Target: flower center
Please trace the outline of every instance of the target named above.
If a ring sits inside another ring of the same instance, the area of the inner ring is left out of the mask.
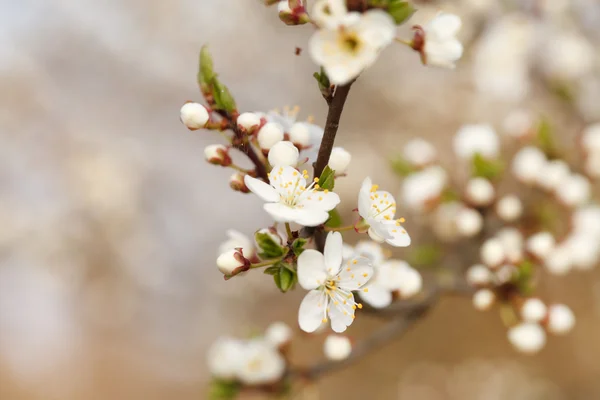
[[[355,32],[343,32],[340,38],[341,43],[341,47],[345,49],[348,53],[356,53],[360,50],[362,43],[358,36]]]

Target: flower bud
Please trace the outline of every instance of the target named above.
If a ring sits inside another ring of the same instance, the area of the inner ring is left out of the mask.
[[[467,271],[466,276],[467,282],[471,285],[476,286],[485,285],[490,283],[492,278],[492,274],[490,270],[485,266],[480,264],[477,264],[470,267]]]
[[[565,305],[561,304],[550,305],[548,312],[548,323],[547,327],[550,332],[557,335],[562,335],[567,333],[572,330],[575,324],[575,317],[573,313],[569,307]]]
[[[591,185],[589,180],[583,176],[578,174],[573,174],[564,180],[560,187],[556,191],[556,195],[561,202],[567,206],[572,207],[580,206],[586,203],[589,199],[591,195]]]
[[[530,298],[525,301],[521,307],[520,312],[522,319],[526,322],[541,322],[546,316],[548,310],[546,305],[538,298]]]
[[[213,144],[215,145],[210,145],[206,147],[204,151],[205,157],[208,162],[212,164],[224,166],[229,166],[232,162],[231,158],[228,153],[228,149],[225,145]]]
[[[268,156],[268,160],[271,166],[294,166],[298,163],[299,157],[299,152],[292,142],[286,141],[280,141],[273,146],[270,150]]]
[[[220,272],[227,276],[231,276],[248,269],[249,265],[249,261],[245,259],[241,251],[236,249],[232,249],[225,252],[220,255],[217,259],[217,265]]]
[[[518,351],[529,354],[537,353],[539,351],[546,345],[546,336],[545,332],[541,326],[535,323],[525,322],[512,327],[508,332],[508,337],[509,341]]]
[[[522,233],[516,228],[512,228],[508,227],[502,229],[498,232],[496,236],[501,242],[503,246],[505,255],[505,259],[510,262],[517,264],[523,259],[523,255],[524,239]]]
[[[540,172],[547,162],[546,157],[542,151],[535,147],[529,146],[521,149],[514,157],[512,163],[512,171],[516,178],[525,183],[534,183],[538,177]]]
[[[408,298],[412,297],[421,292],[423,285],[422,277],[420,273],[415,269],[411,267],[405,262],[400,270],[400,275],[401,277],[398,290],[402,298]]]
[[[261,123],[261,119],[256,113],[246,112],[239,115],[236,122],[239,127],[243,129],[247,132],[252,132],[253,128],[259,126]]]
[[[229,182],[230,186],[233,190],[238,191],[244,193],[248,193],[250,192],[244,181],[245,176],[246,174],[240,172],[236,172],[230,176]]]
[[[336,175],[344,174],[346,172],[349,165],[351,161],[351,154],[344,149],[340,147],[334,147],[332,150],[328,165],[331,169],[335,171]]]
[[[203,128],[209,120],[209,115],[207,109],[202,105],[198,103],[192,102],[188,102],[181,107],[180,112],[180,118],[182,122],[187,128],[191,130],[195,130]]]
[[[461,159],[471,160],[477,154],[485,158],[490,159],[495,158],[498,154],[500,145],[498,137],[491,125],[463,125],[457,132],[454,138],[454,151]]]
[[[536,181],[539,186],[549,191],[558,190],[561,186],[569,177],[571,172],[567,163],[561,160],[551,160],[544,164],[537,176]]]
[[[497,267],[503,262],[506,257],[503,244],[498,238],[492,238],[485,241],[480,250],[480,255],[481,259],[484,263],[490,267]]]
[[[561,245],[555,247],[545,259],[545,266],[548,271],[549,272],[554,275],[561,276],[565,275],[572,269],[573,265],[572,251],[570,247],[571,246]]]
[[[458,212],[456,216],[456,225],[458,232],[462,235],[466,237],[472,237],[479,233],[483,226],[483,218],[481,214],[477,211],[471,208],[464,207]]]
[[[504,119],[503,124],[504,132],[509,136],[515,138],[524,138],[531,135],[533,132],[534,122],[531,114],[524,110],[519,109],[513,111]]]
[[[292,329],[286,324],[282,322],[275,322],[268,326],[265,332],[265,338],[269,343],[275,347],[279,348],[285,345],[290,342],[292,335]]]
[[[340,335],[331,334],[325,339],[324,346],[324,353],[326,357],[330,360],[336,361],[340,361],[345,359],[351,354],[352,350],[352,346],[350,341],[347,337]]]
[[[287,25],[299,25],[304,24],[310,21],[310,19],[303,6],[302,5],[301,1],[298,1],[299,6],[293,9],[290,6],[288,0],[281,0],[278,4],[278,11],[280,20]]]
[[[480,311],[485,311],[490,309],[494,302],[496,297],[492,291],[488,289],[479,289],[473,296],[473,304],[476,309]]]
[[[311,137],[310,130],[307,124],[302,122],[298,122],[293,124],[289,132],[289,137],[290,141],[301,148],[309,146],[311,141]]]
[[[484,206],[488,205],[493,201],[495,194],[495,190],[491,182],[486,179],[478,177],[472,179],[467,183],[466,190],[466,196],[469,201],[475,205],[480,206]]]
[[[506,264],[496,269],[494,275],[496,284],[502,285],[510,282],[517,272],[515,265]]]
[[[406,143],[403,149],[403,155],[405,160],[415,167],[423,167],[432,163],[437,159],[437,150],[431,143],[421,138],[415,138]]]
[[[277,143],[283,140],[284,134],[282,127],[278,123],[272,122],[267,122],[259,131],[257,137],[258,143],[261,149],[266,150],[270,149]]]
[[[526,246],[526,250],[533,255],[539,259],[544,260],[552,251],[555,245],[555,240],[550,232],[540,232],[531,236],[527,239]]]
[[[515,195],[508,195],[503,197],[497,202],[496,207],[496,212],[503,221],[510,222],[514,221],[520,218],[522,214],[523,210],[523,205],[520,199]]]

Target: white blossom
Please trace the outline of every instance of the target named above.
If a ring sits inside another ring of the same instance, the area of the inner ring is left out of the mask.
[[[182,122],[188,129],[193,130],[201,129],[205,126],[209,119],[209,115],[207,109],[201,104],[192,102],[188,102],[181,107],[180,114],[180,118]]]
[[[542,327],[536,323],[529,322],[525,322],[512,327],[508,332],[508,338],[511,344],[519,351],[528,354],[538,353],[546,344],[546,334]]]
[[[343,85],[355,78],[365,69],[375,62],[381,50],[392,42],[395,35],[395,24],[390,15],[381,10],[374,9],[361,14],[349,13],[350,17],[343,17],[341,26],[329,29],[319,29],[314,33],[309,42],[309,52],[316,63],[324,68],[331,83],[337,85]]]
[[[330,232],[327,237],[323,254],[315,250],[309,249],[304,251],[298,258],[298,282],[305,289],[309,291],[301,303],[298,316],[300,328],[307,332],[313,332],[319,328],[323,322],[327,322],[327,316],[331,321],[331,326],[334,331],[339,333],[344,331],[353,323],[355,310],[360,304],[355,303],[352,291],[361,290],[366,291],[363,287],[373,275],[373,269],[368,259],[361,257],[355,257],[342,264],[343,246],[342,237],[339,232]]]
[[[600,238],[583,233],[573,233],[562,243],[569,248],[571,253],[571,261],[573,267],[582,270],[589,270],[595,267],[600,260]]]
[[[417,211],[426,211],[428,203],[439,198],[446,186],[448,178],[445,170],[439,166],[432,166],[420,171],[412,174],[405,178],[402,184],[402,198],[405,205],[411,209]]]
[[[506,257],[505,250],[503,244],[501,240],[497,238],[490,238],[483,243],[480,250],[480,255],[482,262],[490,267],[497,267],[504,261]]]
[[[547,35],[546,46],[542,47],[540,53],[541,57],[540,66],[545,75],[551,79],[564,81],[577,79],[583,76],[590,71],[593,66],[596,50],[584,37],[578,34],[567,31],[565,31],[552,35]]]
[[[284,133],[283,129],[281,125],[275,122],[267,122],[258,132],[257,138],[258,142],[260,148],[264,150],[269,150],[276,144],[280,142],[284,139]]]
[[[239,115],[236,122],[238,126],[246,130],[247,131],[251,131],[252,128],[261,124],[261,119],[259,115],[255,113],[250,112],[246,112]]]
[[[582,134],[582,146],[588,154],[596,153],[600,153],[600,123],[594,123],[596,124],[589,125],[585,128]]]
[[[498,200],[496,207],[496,212],[501,219],[507,222],[511,222],[517,220],[522,216],[523,210],[523,205],[521,201],[518,196],[514,195],[507,195]]]
[[[256,249],[253,240],[239,231],[233,229],[229,229],[226,233],[228,237],[228,239],[220,245],[218,250],[220,254],[224,253],[230,250],[241,248],[243,253],[246,258],[253,258],[256,254]]]
[[[323,350],[325,355],[327,359],[335,361],[340,361],[345,359],[351,354],[352,350],[352,345],[349,339],[346,336],[331,334],[327,336],[324,342],[324,346]]]
[[[570,169],[568,164],[562,160],[551,160],[544,164],[542,168],[540,169],[536,178],[536,181],[538,185],[547,190],[552,191],[558,190],[567,180],[571,173]]]
[[[299,151],[293,143],[289,141],[280,141],[271,147],[268,156],[268,160],[271,165],[286,166],[294,166],[298,163],[299,157]]]
[[[530,298],[525,300],[521,307],[520,312],[522,319],[526,322],[541,322],[546,316],[548,309],[544,302],[537,298]]]
[[[379,243],[369,240],[360,240],[352,249],[352,253],[347,258],[354,256],[364,257],[370,260],[372,266],[375,268],[382,264],[385,260],[386,256],[382,247]]]
[[[546,259],[552,252],[554,248],[555,244],[555,240],[552,234],[544,231],[535,234],[529,237],[526,242],[526,247],[527,251],[542,260]]]
[[[289,5],[289,1],[287,0],[280,0],[278,3],[278,13],[291,13],[292,11],[292,10]]]
[[[600,179],[600,151],[593,153],[588,155],[585,161],[585,173],[593,179]]]
[[[291,127],[289,131],[289,137],[291,142],[297,145],[304,147],[311,145],[311,134],[310,127],[308,123],[300,122],[295,122]]]
[[[569,307],[563,304],[556,304],[550,306],[548,312],[548,323],[547,327],[550,332],[557,335],[562,335],[567,333],[571,331],[575,324],[575,316]]]
[[[497,285],[502,285],[507,283],[511,281],[517,271],[516,266],[509,264],[505,264],[498,268],[494,272],[494,280]]]
[[[492,274],[488,267],[481,264],[477,264],[472,266],[467,270],[466,277],[467,282],[471,285],[476,286],[486,285],[490,283],[492,279]]]
[[[213,376],[220,379],[231,380],[236,378],[240,366],[243,361],[243,355],[244,343],[240,340],[235,339],[228,337],[222,337],[217,340],[210,348],[207,355],[207,362],[209,370]]]
[[[507,227],[498,231],[496,236],[503,246],[505,256],[508,261],[513,263],[517,263],[521,261],[523,257],[524,243],[524,239],[522,233],[516,228],[511,227]]]
[[[476,177],[469,180],[466,186],[465,193],[469,201],[475,205],[480,206],[484,206],[488,205],[494,201],[495,191],[494,187],[489,180],[480,177]]]
[[[425,35],[425,41],[423,51],[425,64],[429,65],[447,68],[455,69],[455,64],[461,57],[463,53],[463,46],[456,36],[462,25],[461,19],[457,15],[446,13],[440,13],[424,27]]]
[[[561,276],[566,274],[572,269],[573,265],[573,257],[571,247],[563,244],[559,245],[554,247],[550,253],[545,259],[545,267],[550,273],[554,275]]]
[[[260,385],[278,381],[284,375],[286,363],[281,354],[272,346],[264,340],[256,339],[248,342],[244,347],[242,354],[242,360],[238,368],[237,376],[241,382],[247,385]]]
[[[374,268],[374,276],[365,288],[369,290],[360,294],[360,298],[373,307],[378,308],[383,308],[388,306],[392,303],[393,297],[393,293],[396,292],[403,298],[409,298],[419,293],[422,288],[422,278],[418,271],[417,271],[404,261],[396,260],[390,260],[382,263]]]
[[[328,212],[336,207],[340,201],[339,195],[327,190],[317,191],[314,182],[307,186],[306,180],[308,176],[306,171],[300,172],[289,166],[274,166],[269,176],[269,184],[247,175],[245,179],[246,186],[255,194],[265,201],[264,209],[278,222],[294,222],[306,226],[316,226],[325,222],[329,217]]]
[[[534,125],[534,121],[533,117],[530,112],[522,109],[516,109],[508,114],[503,121],[503,129],[506,134],[511,137],[516,138],[525,138],[533,133]]]
[[[486,158],[494,158],[498,155],[500,143],[497,135],[492,126],[484,124],[479,125],[463,125],[457,132],[454,138],[454,152],[462,159],[470,160],[477,154]]]
[[[346,172],[349,165],[351,161],[351,154],[343,148],[339,147],[333,147],[328,164],[330,168],[336,172],[336,175],[343,174]]]
[[[476,309],[482,311],[488,310],[493,304],[495,300],[496,296],[491,290],[487,289],[479,289],[473,296],[473,304]]]
[[[378,185],[373,185],[370,178],[366,178],[363,182],[358,197],[358,208],[359,214],[369,226],[368,233],[371,238],[378,242],[385,242],[393,246],[400,247],[405,247],[411,244],[410,237],[401,224],[402,218],[395,220],[396,203],[394,198],[388,191],[378,191]]]
[[[512,171],[516,178],[525,183],[534,183],[538,178],[540,172],[546,164],[547,160],[543,152],[537,148],[532,146],[528,146],[521,149],[514,157],[512,161]]]
[[[572,215],[571,221],[573,229],[576,233],[580,233],[587,234],[594,237],[600,237],[600,206],[596,205],[589,205],[587,206],[581,207],[574,211]]]
[[[269,343],[275,347],[280,347],[286,344],[291,340],[292,334],[292,330],[286,323],[280,322],[275,322],[269,325],[265,332],[265,340]]]
[[[483,218],[481,214],[477,210],[470,208],[464,207],[456,214],[456,225],[458,232],[462,235],[466,237],[472,237],[478,234],[481,230],[483,226]]]
[[[572,174],[563,181],[560,187],[556,190],[556,195],[561,202],[568,206],[573,207],[584,205],[589,199],[591,195],[591,182],[585,177],[578,174]]]
[[[345,0],[316,0],[312,9],[311,16],[312,20],[321,28],[333,30],[348,23],[351,23],[357,20],[360,16],[360,14],[354,12],[352,13],[348,13]]]
[[[435,147],[429,142],[421,138],[410,139],[404,146],[403,151],[404,159],[413,166],[419,167],[423,167],[432,163],[436,160],[438,155]]]

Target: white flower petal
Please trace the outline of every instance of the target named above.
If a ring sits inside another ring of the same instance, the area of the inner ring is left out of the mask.
[[[320,252],[311,249],[307,249],[298,257],[297,266],[298,282],[304,289],[309,290],[315,289],[324,284],[327,278],[327,275],[324,256]]]
[[[392,293],[384,288],[373,284],[369,284],[366,288],[369,290],[366,292],[360,292],[360,298],[364,300],[368,304],[373,307],[378,308],[384,308],[388,306],[392,303]]]
[[[402,226],[397,223],[393,221],[384,221],[383,225],[387,230],[390,236],[385,239],[386,243],[396,247],[405,247],[409,246],[411,242],[411,238],[407,232]]]
[[[326,222],[329,217],[329,213],[321,209],[313,208],[306,208],[302,209],[296,209],[296,215],[293,221],[301,225],[312,227],[320,225]]]
[[[366,285],[373,275],[374,272],[369,260],[363,257],[355,257],[347,262],[342,268],[339,274],[337,283],[338,287],[344,290],[351,291],[359,290],[362,286]]]
[[[338,194],[329,191],[326,193],[323,191],[313,191],[306,194],[301,195],[300,199],[299,199],[297,204],[309,208],[316,208],[321,209],[325,211],[329,211],[335,208],[340,202],[340,198]]]
[[[357,30],[364,41],[375,48],[381,48],[386,46],[391,43],[395,35],[395,23],[391,16],[386,12],[382,10],[373,9],[365,12],[357,25]]]
[[[351,323],[352,325],[355,308],[354,296],[350,293],[347,295],[338,291],[333,294],[333,295],[328,314],[331,321],[332,330],[338,333],[344,332]]]
[[[249,190],[258,196],[263,200],[267,202],[275,202],[279,201],[280,196],[274,188],[270,185],[258,179],[245,175],[244,181]]]
[[[304,331],[310,333],[316,331],[325,319],[328,302],[328,298],[324,291],[316,290],[310,290],[304,298],[299,309],[298,320],[300,328]]]
[[[427,27],[427,32],[435,35],[438,39],[442,38],[446,38],[455,36],[460,29],[462,25],[461,19],[457,15],[445,13],[439,13],[430,23]]]
[[[375,267],[380,265],[385,259],[385,255],[383,249],[379,243],[372,241],[368,241],[364,240],[358,242],[354,248],[352,255],[360,256],[367,258],[371,261],[371,265]],[[352,257],[349,256],[344,258],[348,259]]]
[[[262,206],[271,216],[275,221],[280,222],[296,222],[299,217],[301,210],[295,209],[280,203],[267,203]]]
[[[290,166],[274,166],[270,174],[270,180],[271,184],[280,195],[285,198],[296,193],[301,193],[306,186],[306,180],[298,170]]]
[[[385,242],[386,238],[385,237],[380,235],[381,231],[376,228],[381,226],[379,223],[375,222],[370,225],[370,227],[367,232],[370,238],[374,241],[378,243],[382,243]],[[385,230],[383,233],[386,234]]]
[[[371,203],[370,196],[370,190],[372,186],[372,180],[368,177],[364,179],[359,192],[358,201],[359,215],[364,218],[367,218],[369,214],[369,208]]]
[[[338,274],[340,267],[342,263],[343,249],[343,242],[341,233],[337,232],[330,232],[327,236],[325,244],[324,253],[324,260],[326,269],[329,276],[334,276]]]

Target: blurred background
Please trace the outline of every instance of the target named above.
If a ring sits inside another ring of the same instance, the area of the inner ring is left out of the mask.
[[[227,171],[204,162],[203,147],[220,141],[216,133],[188,131],[179,123],[179,107],[187,100],[201,100],[195,81],[199,47],[209,43],[220,78],[231,88],[241,111],[261,111],[299,104],[302,118],[311,115],[323,125],[326,108],[311,75],[316,70],[305,48],[311,32],[310,26],[288,28],[278,20],[275,8],[264,7],[259,0],[20,0],[0,0],[0,398],[4,400],[49,399],[103,399],[186,400],[205,398],[207,347],[221,334],[244,335],[264,329],[270,321],[281,320],[294,326],[303,289],[282,296],[267,276],[259,273],[225,282],[215,266],[216,250],[231,226],[247,234],[271,223],[258,198],[230,191]],[[549,115],[565,145],[586,123],[600,120],[600,77],[598,66],[600,35],[600,3],[596,0],[456,1],[420,3],[414,22],[426,21],[440,8],[460,14],[466,53],[455,72],[422,67],[417,55],[400,45],[390,46],[352,89],[337,141],[354,155],[348,177],[335,183],[348,218],[361,180],[368,174],[394,193],[401,183],[389,168],[389,160],[409,138],[422,136],[447,149],[456,130],[464,123],[493,123],[500,131],[504,117],[517,107]],[[571,305],[577,317],[577,327],[568,337],[552,338],[541,354],[531,357],[518,354],[510,346],[498,314],[476,312],[467,297],[446,299],[402,338],[358,363],[321,381],[317,390],[323,398],[436,399],[600,399],[600,274],[598,269],[561,278],[544,277],[539,291],[546,298]],[[299,363],[321,358],[322,338],[304,339],[294,353]],[[355,339],[366,336],[382,322],[364,314],[348,333]],[[409,26],[398,31],[408,37]],[[295,47],[305,49],[298,57]]]

